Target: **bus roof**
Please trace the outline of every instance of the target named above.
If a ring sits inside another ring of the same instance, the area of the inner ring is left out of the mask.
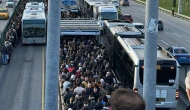
[[[25,8],[22,18],[22,20],[26,20],[29,19],[27,20],[32,19],[46,19],[45,12],[44,11],[40,11],[34,10],[35,11],[27,10]]]
[[[124,43],[124,45],[121,45],[125,48],[127,49],[124,49],[133,56],[137,56],[139,60],[140,59],[144,59],[145,55],[144,57],[145,45],[138,42],[136,38],[124,38],[118,37],[118,39],[119,41]],[[157,46],[157,60],[176,60],[172,57],[167,55],[169,55],[169,54],[167,50],[166,50],[162,47],[158,45]]]
[[[105,20],[104,22],[104,26],[109,27],[115,26],[119,26],[128,27],[126,26],[130,27],[134,27],[136,26],[129,21],[125,20]]]
[[[123,27],[125,26],[111,26],[113,27],[108,27],[112,33],[113,35],[122,37],[127,38],[144,38],[144,35],[141,31],[134,27],[127,26]]]
[[[103,2],[103,0],[85,0],[86,3],[91,6],[95,4],[96,3]]]
[[[98,9],[99,12],[118,12],[117,8],[115,6],[111,5],[100,5]]]
[[[38,8],[43,8],[44,10],[45,6],[44,8],[44,3],[42,2],[27,2],[25,8],[25,9],[28,8],[36,7],[36,8],[40,7]]]

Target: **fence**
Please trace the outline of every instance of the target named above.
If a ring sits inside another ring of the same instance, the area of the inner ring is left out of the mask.
[[[23,0],[19,0],[19,1],[16,6],[14,11],[9,19],[9,20],[4,28],[4,29],[1,34],[0,41],[0,48],[4,42],[6,35],[6,34],[9,29],[11,22],[13,19],[16,13],[18,8],[20,5],[22,1]]]

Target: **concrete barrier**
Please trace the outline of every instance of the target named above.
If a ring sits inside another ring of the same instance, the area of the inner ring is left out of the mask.
[[[190,17],[188,16],[183,15],[176,12],[174,12],[174,16],[176,17],[187,21],[190,22]],[[172,11],[167,9],[165,9],[161,7],[159,7],[159,10],[162,12],[166,13],[170,15],[172,15]],[[135,2],[141,4],[145,6],[146,4],[147,3],[140,0],[130,0]]]

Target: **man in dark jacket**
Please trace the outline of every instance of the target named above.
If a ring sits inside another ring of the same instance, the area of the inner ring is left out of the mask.
[[[7,47],[7,52],[9,56],[8,63],[10,62],[11,57],[13,48],[11,43],[9,43],[9,45]]]
[[[4,64],[6,64],[7,60],[7,54],[8,56],[7,49],[7,48],[4,44],[1,49],[2,62]]]
[[[64,103],[68,102],[67,101],[67,100],[71,100],[69,99],[74,96],[74,93],[69,90],[69,88],[66,88],[66,94],[64,96]]]

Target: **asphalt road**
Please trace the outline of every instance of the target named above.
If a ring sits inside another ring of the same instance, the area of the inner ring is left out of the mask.
[[[44,68],[42,64],[43,64],[44,60],[42,60],[44,54],[43,53],[42,48],[45,48],[41,46],[24,46],[18,45],[13,49],[13,53],[12,55],[10,64],[6,65],[1,65],[0,70],[0,110],[41,110],[43,101],[42,99],[44,86],[42,86],[43,76],[43,72],[42,68]],[[0,32],[2,32],[8,21],[9,20],[0,20]],[[13,12],[12,8],[7,9],[9,10],[10,16],[11,16]],[[0,6],[1,8],[5,7],[5,2],[3,2]]]
[[[13,49],[13,53],[12,55],[10,64],[6,65],[0,65],[0,110],[43,110],[44,106],[41,105],[44,105],[44,71],[44,51],[43,51],[45,47],[43,46],[24,46],[18,45]],[[9,20],[0,20],[0,32],[2,32],[8,21]],[[11,16],[13,12],[12,8],[7,9],[9,10],[10,16]],[[4,1],[0,6],[1,8],[6,6]]]
[[[9,20],[10,19],[6,20],[0,20],[0,34],[4,29],[4,28]],[[6,6],[5,2],[4,1],[0,4],[0,8],[5,8]],[[8,8],[9,12],[9,16],[11,16],[14,11],[13,12],[13,8]]]
[[[44,87],[42,81],[44,81],[43,78],[44,72],[42,69],[44,68],[43,64],[44,60],[44,57],[43,46],[24,46],[18,45],[16,46],[18,47],[14,48],[10,64],[6,65],[1,65],[0,70],[0,110],[42,110],[42,105],[43,101],[42,99],[44,95],[43,93]]]

